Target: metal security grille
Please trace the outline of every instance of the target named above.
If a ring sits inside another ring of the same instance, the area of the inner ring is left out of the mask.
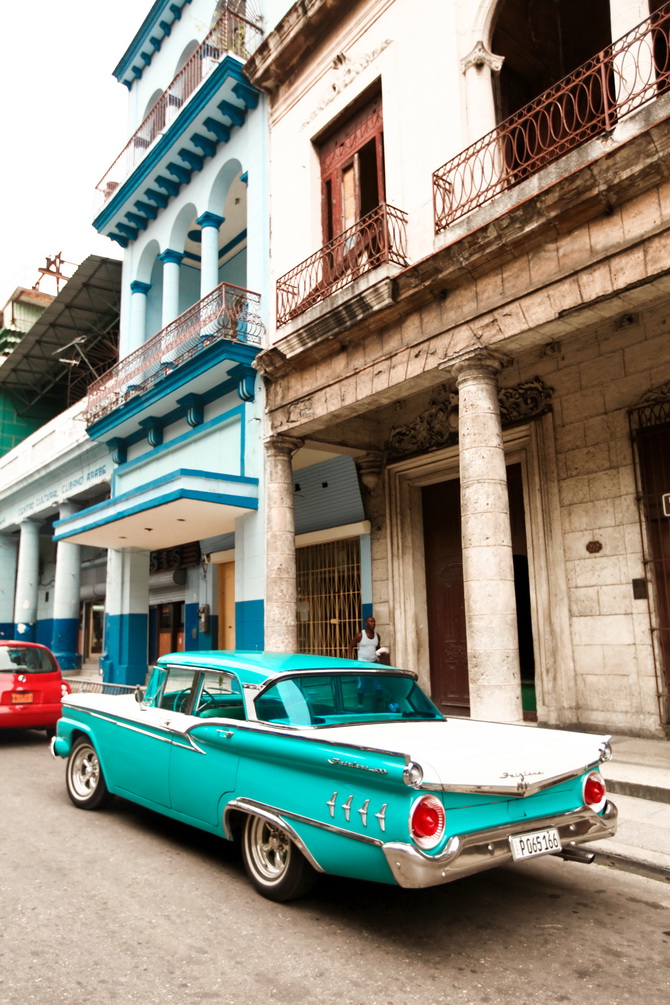
[[[300,652],[346,658],[348,642],[360,630],[361,622],[360,550],[358,537],[299,548],[296,553],[298,606],[298,648]]]
[[[654,609],[650,609],[650,621],[654,642],[653,650],[657,665],[657,683],[661,723],[668,725],[670,721],[668,697],[670,690],[670,397],[665,397],[670,390],[670,385],[665,385],[655,397],[653,391],[648,402],[630,411],[631,433],[636,446],[636,472],[645,564],[651,573],[651,582],[655,595]]]

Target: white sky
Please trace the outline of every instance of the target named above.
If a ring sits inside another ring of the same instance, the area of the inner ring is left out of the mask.
[[[120,258],[120,246],[96,233],[91,224],[99,207],[95,186],[127,141],[127,90],[111,74],[152,6],[152,0],[115,0],[111,5],[98,0],[0,0],[0,293],[0,310],[17,285],[33,286],[46,257],[61,251],[65,259],[79,264],[90,252]],[[45,280],[40,288],[53,293]]]

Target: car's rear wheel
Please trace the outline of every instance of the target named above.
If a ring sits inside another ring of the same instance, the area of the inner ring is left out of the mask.
[[[84,737],[80,737],[74,744],[69,756],[66,769],[66,783],[68,794],[73,804],[79,808],[91,810],[100,807],[109,801],[110,797],[96,750],[90,742]]]
[[[277,825],[260,817],[248,816],[245,822],[242,841],[243,860],[247,874],[256,890],[268,899],[280,902],[295,899],[309,892],[316,879],[315,871],[295,845],[286,831]]]

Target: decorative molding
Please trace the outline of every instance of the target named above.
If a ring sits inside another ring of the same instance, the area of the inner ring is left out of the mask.
[[[551,411],[552,406],[551,402],[553,389],[544,384],[541,378],[536,377],[531,380],[523,382],[513,387],[501,389],[498,394],[502,426],[505,427],[539,417]]]
[[[639,400],[639,405],[649,404],[670,398],[670,381],[667,381],[662,384],[645,392]]]
[[[486,66],[490,69],[492,73],[498,73],[501,71],[505,57],[496,55],[491,52],[487,49],[482,41],[478,41],[472,50],[466,57],[462,59],[460,64],[463,75],[473,66],[477,67]]]
[[[387,445],[387,452],[390,459],[433,450],[454,444],[458,441],[458,393],[452,392],[446,401],[435,402],[413,421],[404,425],[392,428]]]
[[[335,72],[335,78],[330,84],[327,93],[311,114],[303,123],[303,128],[307,128],[314,120],[350,83],[392,43],[392,39],[385,39],[377,48],[363,55],[357,59],[353,60],[344,53],[339,53],[333,61],[332,68]]]
[[[404,425],[392,427],[386,447],[388,459],[396,459],[455,445],[458,441],[458,391],[448,393],[447,400],[431,402],[428,408],[412,421]],[[536,418],[550,411],[553,389],[545,385],[541,378],[536,377],[510,388],[500,389],[498,395],[500,406],[501,423],[504,428]]]

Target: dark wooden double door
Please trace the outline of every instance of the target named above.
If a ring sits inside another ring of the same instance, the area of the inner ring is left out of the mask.
[[[432,698],[444,713],[469,715],[469,694],[460,515],[460,479],[452,479],[423,488],[422,494],[431,684]],[[534,710],[534,665],[528,567],[521,467],[518,463],[507,468],[514,562],[515,584],[524,712],[527,718],[532,718]]]

